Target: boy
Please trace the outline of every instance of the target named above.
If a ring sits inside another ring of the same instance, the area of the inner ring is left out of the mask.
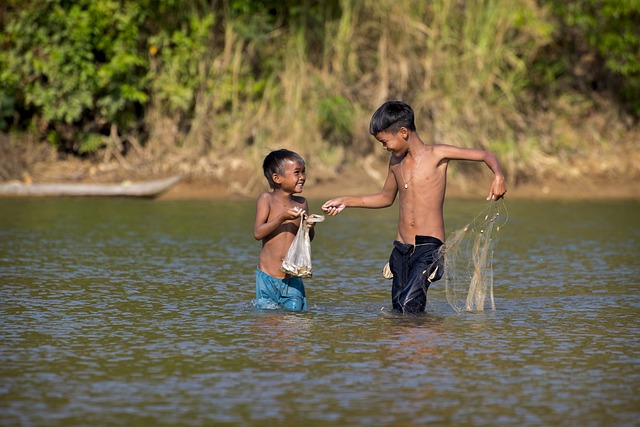
[[[496,157],[490,152],[474,149],[468,149],[446,145],[425,145],[416,131],[413,109],[402,101],[390,101],[383,104],[373,115],[370,124],[370,133],[382,144],[384,149],[392,153],[389,164],[388,174],[381,193],[363,196],[348,196],[329,200],[321,207],[328,215],[336,215],[347,207],[380,208],[391,206],[399,194],[399,217],[397,238],[388,264],[393,275],[392,296],[393,310],[415,313],[424,311],[426,306],[426,293],[430,283],[440,279],[443,275],[442,260],[438,250],[442,246],[445,239],[443,208],[446,185],[446,172],[450,160],[483,161],[495,175],[487,199],[498,200],[507,192],[505,180]]]
[[[263,163],[263,171],[272,191],[262,193],[257,200],[254,234],[255,239],[263,241],[256,276],[256,306],[261,307],[269,307],[275,304],[290,310],[307,310],[305,289],[301,278],[291,276],[280,271],[280,267],[299,228],[301,219],[308,211],[308,204],[305,198],[294,195],[301,193],[306,179],[305,162],[301,156],[289,150],[283,149],[268,153]],[[314,223],[307,223],[312,241],[314,237]]]

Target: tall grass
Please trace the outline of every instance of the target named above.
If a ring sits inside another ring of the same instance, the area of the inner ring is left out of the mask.
[[[199,38],[202,46],[194,60],[192,108],[188,112],[177,114],[175,109],[163,110],[160,104],[152,104],[148,121],[152,136],[149,145],[166,147],[156,151],[168,153],[193,174],[224,176],[225,172],[243,170],[242,162],[228,160],[240,159],[249,165],[240,186],[242,191],[250,192],[262,184],[256,169],[269,149],[286,147],[300,152],[312,166],[315,176],[330,176],[346,165],[385,156],[376,152],[368,134],[368,120],[375,108],[388,99],[402,99],[411,104],[416,112],[418,129],[425,141],[489,149],[497,152],[512,178],[526,175],[537,139],[528,128],[528,70],[539,49],[551,41],[552,26],[546,10],[533,0],[365,0],[359,1],[339,0],[340,13],[325,17],[322,28],[314,28],[314,34],[303,25],[302,18],[291,17],[287,23],[264,32],[246,17],[218,16],[225,32]],[[255,32],[247,38],[247,27]],[[160,67],[159,75],[170,71]]]

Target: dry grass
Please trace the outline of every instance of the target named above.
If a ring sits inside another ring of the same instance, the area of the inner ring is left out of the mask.
[[[384,174],[387,154],[377,149],[368,133],[369,117],[385,99],[402,99],[414,106],[420,135],[427,141],[488,149],[497,153],[511,183],[516,184],[549,178],[567,179],[584,174],[614,178],[620,176],[639,176],[638,125],[627,121],[611,101],[586,99],[568,92],[556,99],[548,99],[546,110],[536,110],[527,84],[530,65],[543,45],[549,43],[551,31],[547,11],[532,0],[484,0],[464,3],[456,0],[365,0],[357,2],[343,1],[340,19],[325,21],[323,44],[312,43],[304,31],[285,26],[255,39],[243,39],[238,24],[228,19],[223,32],[203,40],[202,55],[192,57],[195,83],[189,109],[173,110],[158,93],[152,93],[144,121],[145,143],[122,159],[100,152],[88,163],[104,169],[107,156],[127,174],[142,173],[157,175],[179,172],[189,181],[224,182],[241,194],[252,194],[263,186],[258,170],[268,150],[285,147],[299,152],[305,159],[313,176],[328,179],[354,167],[373,180]],[[16,153],[14,146],[2,140],[0,159],[0,179],[19,178],[42,154],[28,144],[24,153]],[[454,180],[474,175],[474,168],[454,170]],[[137,136],[122,135],[123,142]],[[333,116],[335,126],[325,121]]]

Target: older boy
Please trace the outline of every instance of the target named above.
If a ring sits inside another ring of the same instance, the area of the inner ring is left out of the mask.
[[[305,198],[294,195],[301,193],[306,179],[305,163],[302,157],[296,153],[285,149],[281,149],[268,154],[263,163],[263,171],[272,191],[262,193],[257,200],[254,234],[255,239],[263,241],[256,276],[256,306],[264,308],[278,306],[291,310],[307,310],[305,289],[301,278],[290,276],[279,270],[284,258],[299,228],[302,215],[308,211],[308,204]],[[314,237],[314,223],[307,223],[312,241]]]
[[[495,175],[487,199],[501,199],[507,191],[505,180],[495,155],[483,150],[461,148],[448,145],[425,145],[416,131],[414,113],[410,106],[400,101],[390,101],[383,104],[373,115],[370,124],[370,133],[382,144],[384,149],[392,153],[389,164],[388,175],[380,193],[363,196],[346,196],[327,201],[321,208],[329,215],[338,215],[345,207],[381,208],[390,206],[399,194],[399,217],[397,238],[389,261],[390,270],[393,274],[392,301],[394,310],[411,313],[422,312],[426,306],[426,293],[430,283],[440,279],[443,273],[442,264],[438,250],[445,240],[443,206],[446,187],[446,172],[450,160],[483,161]]]

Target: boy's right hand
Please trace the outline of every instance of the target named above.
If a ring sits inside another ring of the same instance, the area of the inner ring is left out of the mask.
[[[298,207],[292,207],[283,213],[283,218],[286,220],[290,220],[295,219],[299,217],[304,214],[304,210]]]
[[[325,213],[329,215],[334,216],[344,210],[346,206],[342,198],[333,199],[328,201],[323,204],[321,208]]]

